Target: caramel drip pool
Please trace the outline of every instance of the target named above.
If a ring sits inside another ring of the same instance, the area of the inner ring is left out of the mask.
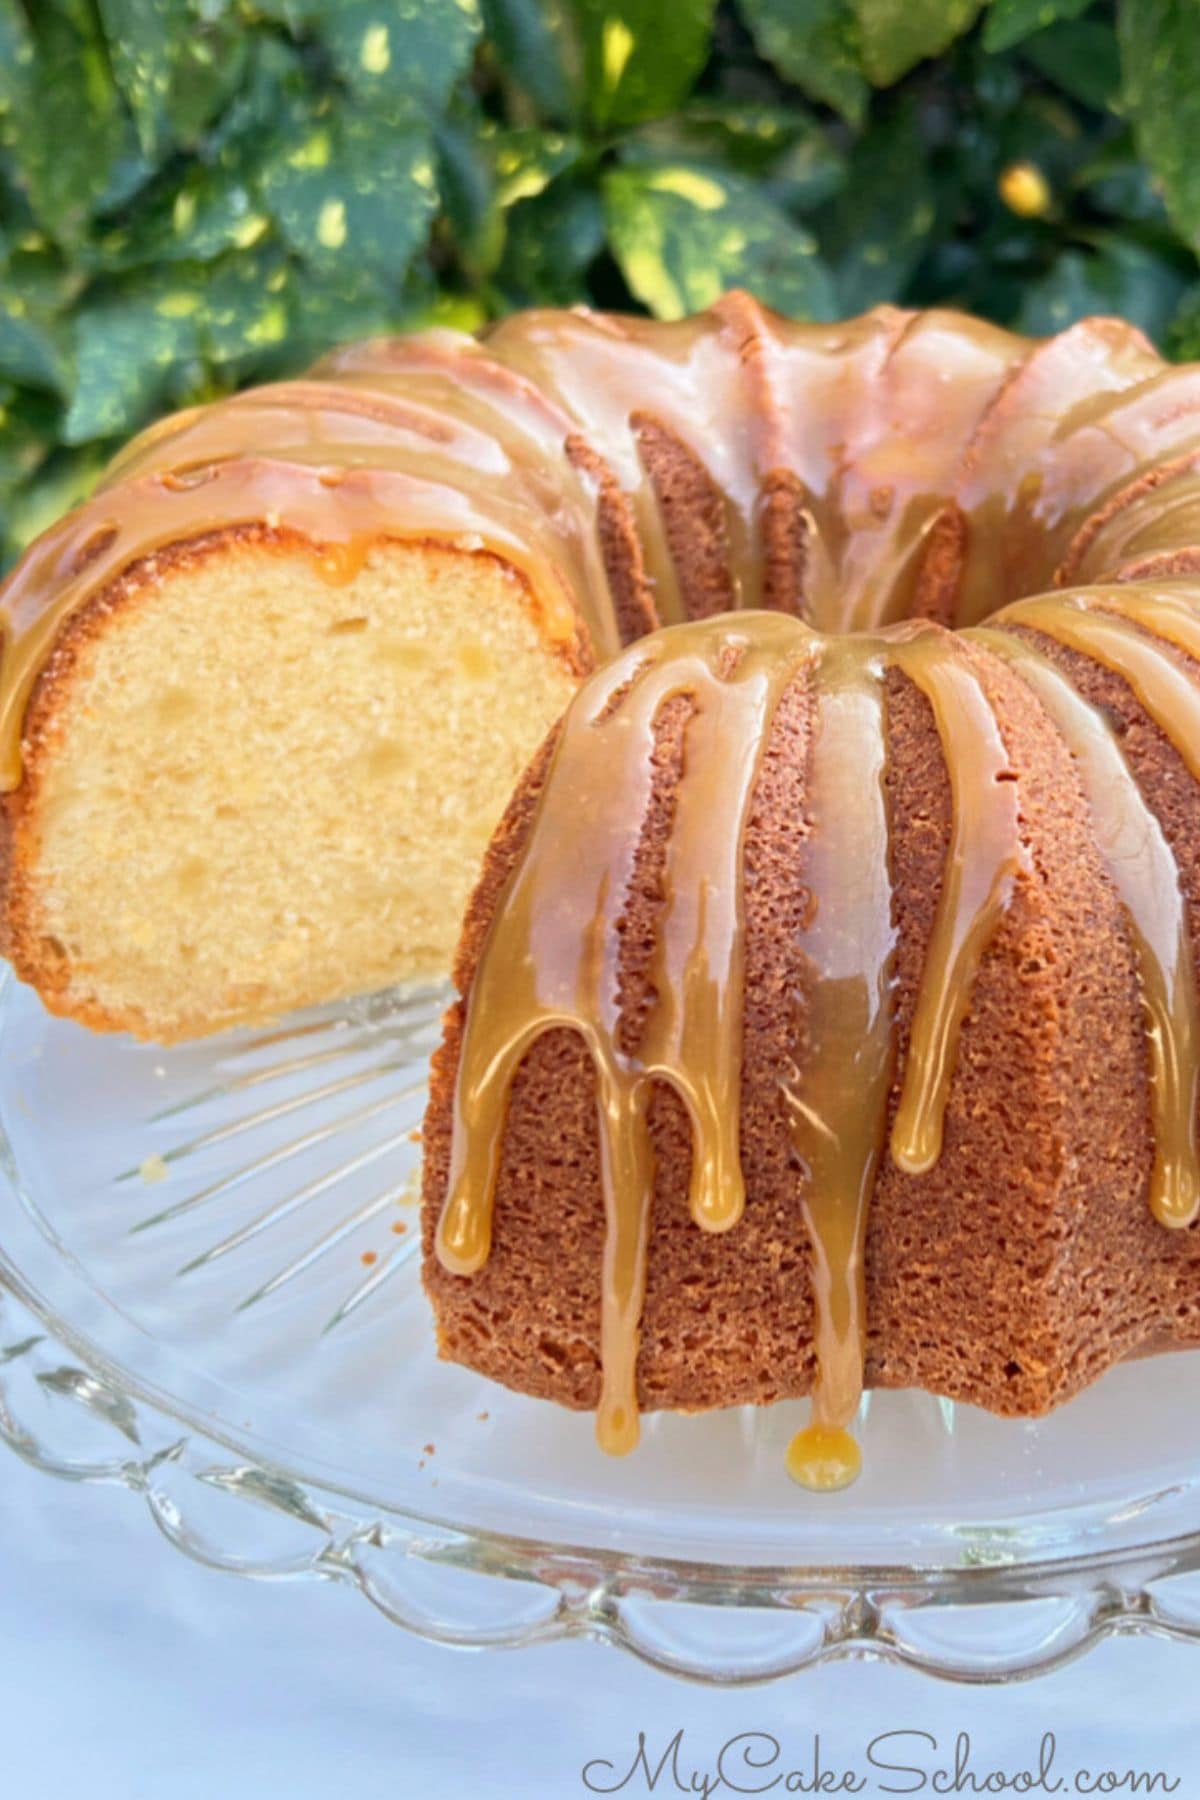
[[[886,802],[885,673],[896,667],[929,698],[948,764],[965,765],[954,785],[954,830],[897,1106],[890,1153],[899,1164],[936,1161],[961,1025],[979,960],[1025,864],[1007,758],[982,682],[965,644],[939,627],[916,624],[873,635],[830,639],[777,614],[678,627],[624,656],[581,691],[558,735],[527,839],[498,905],[470,995],[457,1081],[450,1177],[436,1244],[445,1267],[466,1276],[485,1262],[511,1082],[530,1045],[548,1029],[571,1028],[585,1041],[594,1070],[606,1230],[601,1292],[601,1394],[596,1433],[603,1448],[623,1453],[637,1442],[637,1348],[655,1170],[648,1111],[654,1082],[669,1084],[685,1104],[692,1130],[691,1215],[703,1230],[734,1229],[745,1205],[739,1157],[744,943],[743,844],[760,764],[780,697],[796,679],[813,683],[818,713],[811,776],[811,830],[802,865],[811,905],[801,947],[811,977],[796,1068],[780,1091],[802,1175],[798,1185],[812,1251],[815,1359],[812,1424],[789,1450],[788,1469],[807,1486],[841,1486],[857,1472],[858,1451],[847,1431],[861,1399],[864,1366],[863,1255],[869,1197],[885,1143],[896,1052],[890,985],[894,943]],[[623,1046],[619,987],[620,925],[653,786],[656,725],[665,704],[682,698],[690,709],[662,883],[664,897],[652,969],[653,1006],[635,1052]]]

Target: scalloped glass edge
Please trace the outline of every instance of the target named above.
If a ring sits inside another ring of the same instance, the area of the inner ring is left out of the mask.
[[[64,1480],[121,1486],[142,1498],[155,1525],[182,1552],[203,1565],[265,1580],[323,1579],[349,1583],[393,1622],[430,1641],[473,1648],[514,1647],[581,1635],[613,1642],[664,1671],[713,1684],[768,1680],[846,1656],[879,1656],[951,1681],[996,1682],[1053,1670],[1114,1633],[1149,1633],[1200,1642],[1200,1529],[1195,1529],[1197,1482],[1146,1498],[1146,1510],[1190,1526],[1145,1543],[1128,1540],[1093,1550],[1079,1549],[1101,1530],[1135,1531],[1141,1506],[1098,1518],[1081,1509],[1067,1554],[1035,1553],[1019,1528],[974,1529],[957,1565],[718,1564],[533,1540],[366,1502],[322,1478],[289,1472],[262,1441],[205,1428],[197,1414],[122,1369],[41,1299],[10,1258],[0,1250],[0,1437],[25,1463]],[[16,1198],[21,1191],[5,1144],[0,1144],[0,1172]]]
[[[1114,1633],[1148,1633],[1200,1643],[1200,1531],[1116,1553],[1084,1554],[1026,1566],[1000,1561],[955,1570],[724,1568],[549,1545],[498,1534],[457,1531],[408,1514],[357,1511],[341,1496],[258,1461],[248,1460],[121,1387],[62,1340],[10,1268],[0,1268],[0,1439],[29,1466],[74,1483],[119,1485],[143,1500],[152,1521],[174,1547],[204,1566],[260,1580],[333,1580],[353,1586],[390,1621],[431,1642],[468,1648],[518,1647],[576,1636],[609,1641],[668,1673],[714,1684],[754,1683],[850,1656],[878,1656],[943,1679],[984,1684],[1050,1672]],[[33,1397],[50,1403],[51,1429],[33,1423]],[[97,1433],[113,1453],[95,1454]]]

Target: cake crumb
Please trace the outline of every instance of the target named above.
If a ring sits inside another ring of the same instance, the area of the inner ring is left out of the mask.
[[[146,1157],[141,1164],[139,1171],[142,1180],[147,1183],[157,1183],[167,1178],[169,1171],[165,1159],[160,1155],[156,1153]]]
[[[490,1415],[488,1411],[484,1410],[477,1413],[477,1418],[478,1422],[485,1422],[489,1419]]]
[[[374,1265],[378,1259],[376,1251],[368,1250],[362,1253],[361,1258],[362,1265],[369,1267]]]
[[[391,1228],[392,1232],[397,1235],[402,1235],[406,1233],[408,1229],[406,1221],[396,1221]]]
[[[433,1456],[436,1452],[436,1446],[432,1443],[427,1443],[423,1448],[426,1456]]]

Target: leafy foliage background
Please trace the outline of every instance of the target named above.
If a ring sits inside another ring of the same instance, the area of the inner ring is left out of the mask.
[[[588,301],[679,317],[737,281],[797,317],[850,314],[882,300],[957,304],[1033,333],[1053,330],[1090,311],[1118,312],[1138,322],[1173,355],[1200,354],[1200,0],[389,0],[0,0],[0,559],[86,489],[115,443],[160,411],[298,368],[334,340],[437,320],[471,328],[516,305]]]

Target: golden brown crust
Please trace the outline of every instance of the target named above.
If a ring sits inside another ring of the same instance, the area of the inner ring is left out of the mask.
[[[1101,866],[1071,758],[1032,696],[996,659],[976,654],[1020,781],[1022,827],[1033,859],[976,980],[949,1099],[943,1156],[927,1176],[909,1176],[885,1162],[875,1183],[867,1250],[867,1379],[876,1386],[918,1385],[1007,1413],[1041,1413],[1152,1336],[1160,1324],[1150,1295],[1133,1281],[1137,1253],[1115,1252],[1108,1276],[1097,1265],[1116,1239],[1143,1248],[1156,1231],[1145,1200],[1149,1162],[1148,1079],[1132,949],[1115,891]],[[746,837],[747,974],[741,1123],[747,1210],[732,1234],[713,1237],[694,1226],[687,1204],[691,1133],[679,1099],[661,1088],[650,1112],[657,1170],[638,1380],[640,1405],[686,1410],[805,1394],[815,1368],[809,1244],[801,1207],[803,1187],[779,1093],[779,1070],[804,1063],[807,970],[799,948],[810,902],[805,883],[805,816],[812,696],[798,683],[786,695],[768,744]],[[435,1066],[426,1126],[425,1281],[436,1309],[442,1352],[514,1387],[576,1407],[594,1406],[599,1390],[599,1299],[604,1231],[593,1073],[582,1044],[566,1031],[548,1034],[527,1054],[514,1087],[501,1160],[491,1257],[472,1277],[448,1275],[431,1252],[448,1166],[453,1085],[464,1012],[453,1008]],[[941,745],[927,700],[895,672],[888,681],[889,782],[898,941],[896,988],[899,1052],[894,1109],[950,834],[950,796]],[[621,1021],[636,1028],[645,1014],[663,849],[686,756],[686,705],[660,718],[655,787],[622,924]],[[457,976],[467,994],[489,924],[529,824],[546,764],[544,751],[510,807],[469,914]],[[1116,1295],[1097,1305],[1098,1282]]]
[[[1195,575],[1200,572],[1200,546],[1192,546],[1143,557],[1114,571],[1112,578],[1115,582],[1129,584],[1141,582],[1146,583]]]
[[[1079,1298],[1087,1276],[1080,1240],[1103,1214],[1103,1236],[1150,1215],[1145,1196],[1150,1155],[1146,1065],[1135,968],[1123,914],[1093,842],[1089,816],[1069,754],[1029,693],[990,657],[978,657],[1019,783],[1022,831],[1034,859],[979,970],[959,1045],[940,1161],[928,1175],[910,1178],[885,1161],[877,1183],[868,1233],[868,1379],[881,1386],[919,1385],[1005,1413],[1036,1414],[1061,1401],[1118,1356],[1135,1333],[1110,1316],[1097,1328]],[[889,696],[894,875],[898,925],[897,999],[902,1076],[908,1025],[920,981],[948,843],[950,791],[928,703],[893,676]]]
[[[953,626],[968,546],[968,526],[966,516],[956,501],[950,499],[935,517],[924,543],[917,573],[913,616],[927,619],[949,627]]]
[[[1074,535],[1053,578],[1055,586],[1067,586],[1076,580],[1092,545],[1110,523],[1156,490],[1195,471],[1200,458],[1200,452],[1191,452],[1142,472],[1091,513]]]
[[[1176,749],[1142,707],[1128,684],[1118,675],[1043,634],[1013,626],[1014,635],[1025,638],[1066,675],[1080,694],[1108,718],[1145,801],[1160,825],[1178,869],[1195,966],[1200,967],[1200,788]],[[1095,1271],[1088,1302],[1099,1312],[1119,1317],[1123,1311],[1137,1318],[1146,1330],[1146,1341],[1159,1350],[1200,1343],[1200,1228],[1164,1232],[1144,1207],[1121,1219],[1089,1218]],[[1155,639],[1162,654],[1200,681],[1200,668],[1181,650]]]
[[[596,485],[597,529],[621,643],[627,644],[657,627],[661,622],[657,616],[632,507],[608,464],[582,437],[572,436],[566,442],[566,452],[573,465],[592,479]]]
[[[940,1159],[925,1176],[908,1175],[885,1159],[874,1185],[867,1242],[867,1382],[880,1386],[915,1385],[1011,1414],[1035,1415],[1068,1398],[1114,1362],[1200,1335],[1199,1231],[1164,1233],[1147,1205],[1153,1146],[1150,1072],[1137,963],[1127,918],[1099,853],[1078,772],[1057,729],[1013,670],[971,646],[1019,784],[1021,829],[1029,863],[975,980],[955,1062]],[[781,708],[768,743],[746,841],[747,977],[741,1124],[747,1210],[730,1236],[710,1237],[693,1225],[686,1202],[692,1138],[680,1100],[660,1087],[649,1115],[657,1167],[638,1373],[639,1404],[688,1410],[806,1393],[815,1369],[810,1253],[802,1206],[804,1188],[779,1100],[780,1069],[804,1066],[807,971],[798,949],[806,922],[805,862],[809,696],[797,685]],[[437,1313],[442,1351],[511,1386],[576,1407],[593,1407],[600,1391],[600,1288],[605,1231],[592,1067],[582,1044],[560,1030],[535,1043],[516,1077],[502,1151],[491,1258],[474,1276],[450,1276],[431,1254],[448,1169],[454,1077],[465,1011],[453,1008],[435,1070],[426,1130],[425,1279]],[[887,680],[888,786],[896,926],[897,1102],[951,836],[951,785],[930,703],[895,670]],[[698,458],[654,419],[639,418],[640,443],[690,618],[722,606],[730,554],[719,497]],[[1020,410],[1028,386],[1058,364],[1046,344],[1018,360],[986,405],[913,569],[916,613],[953,624],[972,544],[967,492]],[[621,1039],[631,1053],[648,1004],[663,847],[686,764],[687,706],[677,702],[659,721],[656,776],[621,929]],[[786,469],[761,484],[758,524],[766,604],[794,611],[803,603],[808,546],[804,486]],[[536,802],[544,757],[519,791],[471,908],[458,971],[464,997]],[[1163,736],[1136,768],[1153,810],[1183,808],[1168,836],[1190,896],[1200,884],[1200,794],[1163,760]],[[1079,560],[1105,522],[1194,462],[1187,458],[1127,485],[1080,528],[1062,569]],[[1149,348],[1110,322],[1091,321],[1070,337],[1063,355],[1094,340],[1121,354]],[[764,345],[744,308],[739,353],[763,380]],[[1191,552],[1172,551],[1171,572],[1193,572]]]
[[[736,603],[724,496],[696,454],[660,420],[648,414],[636,414],[630,421],[637,435],[639,451],[655,492],[662,517],[664,535],[679,581],[686,617],[693,619],[706,618],[731,609]]]
[[[807,587],[811,524],[803,482],[791,470],[779,469],[768,474],[764,483],[761,522],[763,567],[763,605],[769,609],[805,618],[807,608]]]

